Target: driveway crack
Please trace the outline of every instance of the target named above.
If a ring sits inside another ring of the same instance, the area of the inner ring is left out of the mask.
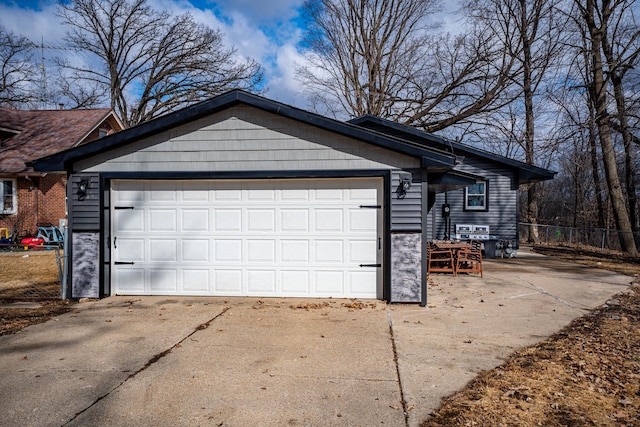
[[[400,395],[400,403],[402,404],[402,408],[405,422],[405,427],[409,427],[409,413],[406,400],[404,394],[404,390],[401,377],[400,370],[398,362],[398,357],[397,348],[396,344],[392,318],[390,310],[387,307],[387,314],[389,329],[390,338],[392,346],[394,361],[395,366],[396,370],[397,381],[399,389]]]
[[[146,370],[152,365],[157,362],[168,354],[174,349],[181,346],[182,343],[199,331],[206,329],[210,326],[211,323],[228,311],[231,307],[224,307],[222,311],[207,321],[194,328],[195,329],[177,342],[165,350],[155,355],[148,360],[143,367],[132,373],[114,387],[109,391],[101,396],[100,396],[85,408],[75,414],[73,417],[62,425],[65,426],[71,423],[81,415],[90,409],[124,385],[127,382]]]

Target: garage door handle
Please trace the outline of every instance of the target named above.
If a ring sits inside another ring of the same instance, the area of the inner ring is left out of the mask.
[[[136,263],[132,262],[125,262],[115,261],[114,264],[117,265],[133,265]]]
[[[363,267],[373,267],[380,268],[381,266],[381,264],[361,264],[358,266]]]

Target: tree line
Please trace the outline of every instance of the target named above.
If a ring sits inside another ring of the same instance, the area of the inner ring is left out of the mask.
[[[443,5],[440,0],[304,0],[299,12],[306,31],[299,47],[306,61],[297,68],[297,77],[305,89],[308,102],[316,112],[341,119],[370,114],[452,138],[559,172],[554,180],[523,187],[522,220],[531,224],[530,239],[536,240],[538,223],[618,229],[622,251],[637,257],[640,240],[640,219],[637,192],[640,107],[640,30],[637,23],[639,7],[634,0],[460,0],[455,26],[446,28],[438,21]],[[254,92],[263,89],[262,68],[253,59],[238,60],[233,48],[224,48],[222,32],[196,24],[190,15],[175,16],[151,8],[145,0],[75,0],[59,4],[58,13],[67,27],[67,47],[93,57],[92,65],[60,61],[57,94],[79,108],[109,102],[128,127],[237,86]],[[0,34],[2,71],[1,104],[19,106],[34,102],[33,82],[37,81],[37,69],[31,57],[35,45],[24,37],[1,30]]]

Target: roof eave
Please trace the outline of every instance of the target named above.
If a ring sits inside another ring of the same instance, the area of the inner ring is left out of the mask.
[[[58,171],[63,170],[70,171],[73,162],[117,148],[132,141],[141,139],[196,120],[241,103],[311,125],[326,129],[339,134],[363,141],[417,158],[434,157],[436,163],[443,163],[449,168],[453,167],[454,156],[439,150],[426,148],[382,133],[373,131],[353,124],[341,122],[239,90],[233,90],[208,100],[191,106],[92,142],[32,161],[29,165],[38,171]]]

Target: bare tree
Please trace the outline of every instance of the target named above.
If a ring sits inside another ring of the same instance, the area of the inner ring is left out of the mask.
[[[352,116],[368,114],[386,117],[396,114],[397,106],[410,85],[409,78],[420,64],[423,53],[422,47],[427,39],[425,30],[426,18],[433,13],[437,0],[307,0],[304,4],[304,15],[308,18],[305,43],[308,48],[310,65],[298,70],[300,78],[308,85],[310,97],[317,105],[335,115],[347,113]]]
[[[480,28],[470,28],[466,34],[455,36],[437,35],[427,30],[437,28],[431,13],[438,10],[438,0],[307,0],[304,4],[304,15],[309,19],[306,39],[308,66],[298,69],[298,76],[308,89],[309,96],[317,109],[335,115],[357,116],[371,114],[422,128],[428,131],[436,131],[470,120],[475,114],[502,106],[499,96],[508,83],[513,62],[495,48],[496,42]]]
[[[589,93],[595,114],[595,122],[597,127],[602,154],[602,160],[614,218],[618,230],[621,247],[624,252],[632,256],[637,256],[638,252],[633,236],[631,223],[618,173],[618,169],[612,134],[611,117],[607,110],[609,103],[608,87],[610,78],[609,67],[602,52],[603,40],[609,34],[613,11],[625,3],[625,0],[596,0],[574,1],[578,14],[576,18],[578,24],[583,30],[582,34],[585,39],[590,66]]]
[[[196,23],[190,15],[171,16],[168,12],[153,9],[146,0],[74,0],[60,3],[58,13],[68,27],[66,39],[70,46],[88,55],[93,62],[86,64],[65,64],[75,75],[90,84],[107,88],[112,108],[120,115],[126,127],[135,125],[189,104],[205,99],[231,88],[239,87],[254,91],[259,85],[262,78],[261,67],[251,59],[238,60],[235,49],[225,47],[221,31],[212,29]]]
[[[33,102],[37,99],[37,87],[35,86],[39,75],[35,64],[33,61],[33,53],[34,45],[26,37],[20,36],[6,30],[4,27],[0,27],[0,103],[11,107],[15,107]]]
[[[522,106],[517,122],[524,125],[519,131],[516,139],[523,150],[526,163],[534,165],[541,158],[539,144],[536,143],[536,123],[539,119],[538,114],[543,109],[534,105],[537,99],[544,95],[544,83],[554,78],[554,69],[562,35],[562,24],[555,16],[555,3],[549,0],[474,0],[465,2],[465,11],[472,19],[493,35],[493,40],[500,40],[504,52],[516,62],[519,73],[513,75],[513,85],[518,88],[514,96],[514,103]],[[529,184],[527,191],[528,197],[525,220],[530,224],[528,236],[531,243],[538,239],[537,223],[539,212],[540,184]],[[502,122],[493,120],[496,114],[490,116],[488,127],[502,126]],[[513,110],[513,104],[508,109]]]
[[[608,72],[612,87],[617,109],[617,123],[611,127],[619,132],[622,137],[625,155],[625,182],[631,226],[634,232],[638,232],[639,228],[637,199],[635,181],[636,171],[634,163],[635,151],[632,141],[632,135],[627,114],[627,100],[625,94],[625,79],[627,72],[637,66],[640,61],[640,30],[632,7],[634,2],[624,1],[617,1],[612,6],[610,31],[602,37],[602,50],[608,66]]]

